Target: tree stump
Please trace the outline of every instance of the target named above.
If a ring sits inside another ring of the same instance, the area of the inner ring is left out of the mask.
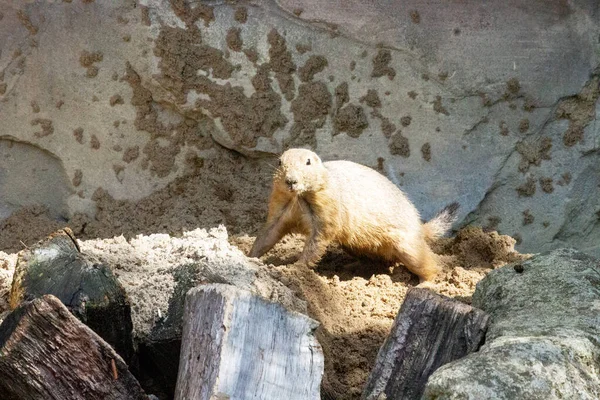
[[[124,290],[108,266],[101,264],[91,257],[81,253],[76,241],[70,229],[66,228],[51,235],[34,246],[19,252],[10,294],[10,305],[12,310],[22,302],[48,294],[55,295],[78,318],[110,344],[129,363],[134,353],[132,330],[131,309]]]
[[[44,400],[49,399],[90,400],[111,400],[148,399],[139,384],[131,374],[122,358],[101,338],[72,315],[57,297],[47,295],[29,302],[24,302],[7,317],[0,326],[0,391],[2,400]]]
[[[482,311],[465,304],[420,288],[411,288],[408,292],[389,334],[379,351],[375,365],[370,375],[361,399],[365,400],[392,399],[419,399],[422,395],[429,376],[439,367],[449,362],[460,358],[479,349],[483,343],[488,323],[488,315]]]
[[[269,399],[304,400],[319,399],[320,384],[324,367],[322,350],[314,335],[317,323],[304,315],[287,310],[279,304],[269,302],[249,292],[225,284],[208,284],[191,290],[186,296],[182,345],[175,399],[182,400],[239,399]]]

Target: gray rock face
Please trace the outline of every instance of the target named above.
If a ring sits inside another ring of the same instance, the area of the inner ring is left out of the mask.
[[[219,157],[213,142],[251,157],[275,154],[290,146],[311,146],[326,160],[342,158],[377,167],[409,195],[426,220],[451,201],[461,202],[461,222],[486,225],[521,239],[518,250],[532,253],[569,245],[599,256],[600,164],[600,125],[596,124],[600,54],[600,3],[594,0],[548,1],[510,0],[482,5],[480,1],[453,1],[436,4],[415,0],[401,2],[352,0],[341,3],[306,0],[254,1],[241,6],[181,1],[144,0],[137,2],[3,2],[0,6],[0,137],[9,137],[55,155],[61,163],[51,167],[58,177],[60,193],[37,198],[56,214],[95,213],[94,192],[100,187],[116,199],[139,200],[186,173],[186,159]],[[24,205],[27,192],[10,199],[6,192],[0,193],[0,212],[9,204]],[[0,159],[0,171],[10,167]]]
[[[507,266],[492,272],[478,284],[472,303],[492,315],[484,346],[478,352],[442,367],[430,377],[423,399],[600,399],[600,371],[597,360],[600,355],[600,266],[598,260],[571,249],[560,249],[552,252],[536,256],[521,264],[523,271],[518,273],[519,267]]]

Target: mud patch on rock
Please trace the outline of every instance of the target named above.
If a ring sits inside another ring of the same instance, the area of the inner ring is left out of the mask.
[[[334,120],[334,135],[344,132],[346,132],[350,137],[357,138],[361,135],[364,129],[368,127],[368,121],[366,116],[362,107],[351,103],[338,110]]]
[[[194,24],[200,19],[204,20],[204,26],[209,26],[210,22],[215,21],[214,8],[208,5],[196,2],[193,2],[194,6],[191,6],[189,0],[170,0],[170,3],[174,12],[189,28],[194,26]]]
[[[235,12],[234,15],[234,19],[239,23],[243,24],[247,22],[248,15],[248,11],[246,7],[238,7]]]
[[[432,161],[431,160],[431,146],[429,142],[427,142],[421,147],[421,151],[423,159],[428,162]]]
[[[397,72],[392,67],[388,66],[392,59],[391,52],[386,49],[380,49],[377,54],[372,60],[373,64],[373,69],[370,77],[376,78],[384,76],[388,76],[389,80],[393,80]]]
[[[24,27],[28,30],[31,35],[36,35],[38,32],[38,27],[34,25],[31,21],[30,17],[26,14],[24,10],[17,10],[16,14],[18,19]]]
[[[349,101],[350,97],[349,99],[348,83],[346,82],[342,82],[336,87],[335,92],[335,97],[336,101],[335,102],[336,112],[345,104]]]
[[[291,53],[287,48],[286,41],[284,37],[280,35],[276,29],[272,29],[267,36],[267,42],[270,44],[269,53],[270,60],[269,65],[274,72],[280,88],[286,100],[290,101],[293,99],[295,87],[292,75],[296,70],[296,66],[293,61]]]
[[[131,103],[137,110],[134,125],[139,130],[148,132],[151,136],[149,141],[144,147],[143,151],[146,156],[145,162],[150,165],[150,171],[160,177],[168,176],[173,170],[175,157],[179,154],[181,147],[186,144],[201,149],[206,149],[212,147],[212,140],[202,130],[199,122],[188,118],[181,118],[181,122],[167,126],[160,122],[158,115],[159,107],[153,101],[151,92],[143,86],[140,77],[130,64],[126,62],[126,72],[125,79],[131,87],[133,92]],[[159,143],[160,138],[168,143],[164,147]]]
[[[307,145],[314,149],[317,146],[315,134],[317,129],[323,126],[330,111],[332,106],[332,97],[325,83],[319,81],[315,82],[304,83],[299,86],[299,93],[296,99],[292,100],[291,109],[294,116],[294,123],[290,132],[290,138],[286,145],[288,147]]]
[[[328,65],[328,61],[324,56],[318,55],[311,55],[303,66],[299,68],[298,72],[300,80],[303,82],[308,82],[312,80],[316,74],[323,71]]]
[[[441,96],[436,96],[435,100],[432,102],[434,111],[439,114],[449,115],[449,113],[446,108],[442,105],[442,100]]]
[[[531,213],[529,209],[527,209],[522,212],[523,216],[523,219],[522,224],[525,226],[533,223],[535,219],[533,215]]]
[[[134,146],[126,149],[123,155],[122,160],[127,163],[130,163],[136,160],[139,156],[140,151],[139,150],[139,146]]]
[[[518,168],[520,172],[524,173],[528,171],[531,165],[539,166],[543,160],[551,160],[552,139],[548,137],[543,137],[541,138],[535,138],[519,142],[516,146],[516,150],[521,156]]]
[[[554,191],[553,180],[553,178],[549,177],[543,177],[539,179],[541,189],[546,193],[550,194]]]
[[[82,181],[83,175],[82,171],[80,169],[76,169],[74,173],[74,175],[72,181],[73,186],[76,187],[80,185]]]
[[[35,119],[31,121],[31,126],[35,126],[39,125],[41,127],[41,131],[39,132],[34,132],[35,137],[41,138],[44,137],[48,136],[54,133],[53,121],[49,119],[39,118],[35,118]]]
[[[377,92],[375,89],[369,89],[366,94],[359,99],[360,103],[366,103],[366,105],[372,108],[377,108],[381,107],[381,101]]]
[[[399,155],[406,158],[410,157],[410,148],[408,139],[402,135],[401,131],[397,131],[396,133],[392,135],[389,142],[388,141],[388,146],[392,155]]]
[[[536,182],[534,178],[530,177],[528,177],[525,183],[515,189],[520,197],[529,197],[533,196],[536,192]]]
[[[233,27],[227,31],[226,38],[226,42],[230,50],[237,52],[241,52],[243,45],[243,41],[241,37],[241,29]]]
[[[525,133],[529,130],[530,126],[530,121],[527,119],[521,119],[519,123],[519,130],[521,133]]]
[[[563,135],[563,142],[566,147],[571,147],[583,141],[584,137],[584,129],[591,121],[595,119],[595,106],[600,94],[600,77],[596,76],[589,81],[579,94],[563,100],[558,104],[556,115],[556,119],[565,119],[569,120],[569,126],[567,130]]]
[[[96,52],[90,52],[85,50],[81,52],[79,60],[81,66],[86,68],[86,77],[93,77],[97,76],[98,72],[98,67],[93,64],[103,60],[103,53],[98,51]]]

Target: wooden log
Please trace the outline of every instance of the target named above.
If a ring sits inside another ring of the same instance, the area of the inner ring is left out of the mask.
[[[380,349],[375,364],[362,395],[362,400],[397,399],[420,399],[430,375],[441,366],[477,350],[483,343],[488,323],[488,315],[482,311],[465,304],[420,288],[410,288],[396,318],[389,335]]]
[[[303,400],[319,399],[320,384],[324,367],[322,350],[313,333],[318,324],[307,316],[287,310],[279,304],[269,302],[249,292],[225,284],[210,284],[194,288],[187,294],[184,311],[184,323],[179,372],[175,395],[175,400],[244,399],[270,399]]]
[[[0,397],[4,400],[37,399],[103,400],[148,399],[120,356],[101,338],[71,314],[57,297],[46,295],[29,302],[25,302],[10,314],[0,326]]]
[[[82,253],[70,229],[66,228],[55,233],[35,245],[20,252],[18,257],[10,293],[10,305],[12,310],[22,302],[48,294],[56,295],[75,316],[87,325],[111,345],[127,362],[131,361],[134,354],[132,331],[131,309],[125,291],[113,274],[111,268]]]

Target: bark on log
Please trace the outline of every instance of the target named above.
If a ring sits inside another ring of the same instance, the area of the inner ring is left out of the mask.
[[[66,228],[51,235],[34,246],[19,253],[10,293],[10,305],[12,310],[22,302],[36,298],[46,294],[51,294],[59,298],[72,313],[110,344],[127,362],[131,361],[134,354],[132,331],[131,309],[124,290],[113,274],[109,266],[101,264],[91,257],[81,252],[70,229]]]
[[[190,290],[186,298],[184,313],[184,325],[180,361],[175,400],[243,399],[269,399],[304,400],[319,399],[320,384],[324,368],[322,350],[313,333],[317,325],[315,321],[301,314],[288,311],[279,304],[269,302],[257,296],[229,285],[219,284],[209,284]]]
[[[420,399],[430,375],[439,367],[479,349],[483,343],[488,323],[488,315],[482,311],[465,304],[437,294],[425,289],[415,288],[409,290],[388,336],[379,351],[375,365],[370,375],[361,399],[366,400],[376,400],[381,398],[394,399]]]
[[[4,400],[36,400],[41,399],[102,400],[149,399],[131,374],[122,358],[101,338],[72,315],[57,297],[48,295],[22,304],[7,317],[0,326],[0,397]]]

